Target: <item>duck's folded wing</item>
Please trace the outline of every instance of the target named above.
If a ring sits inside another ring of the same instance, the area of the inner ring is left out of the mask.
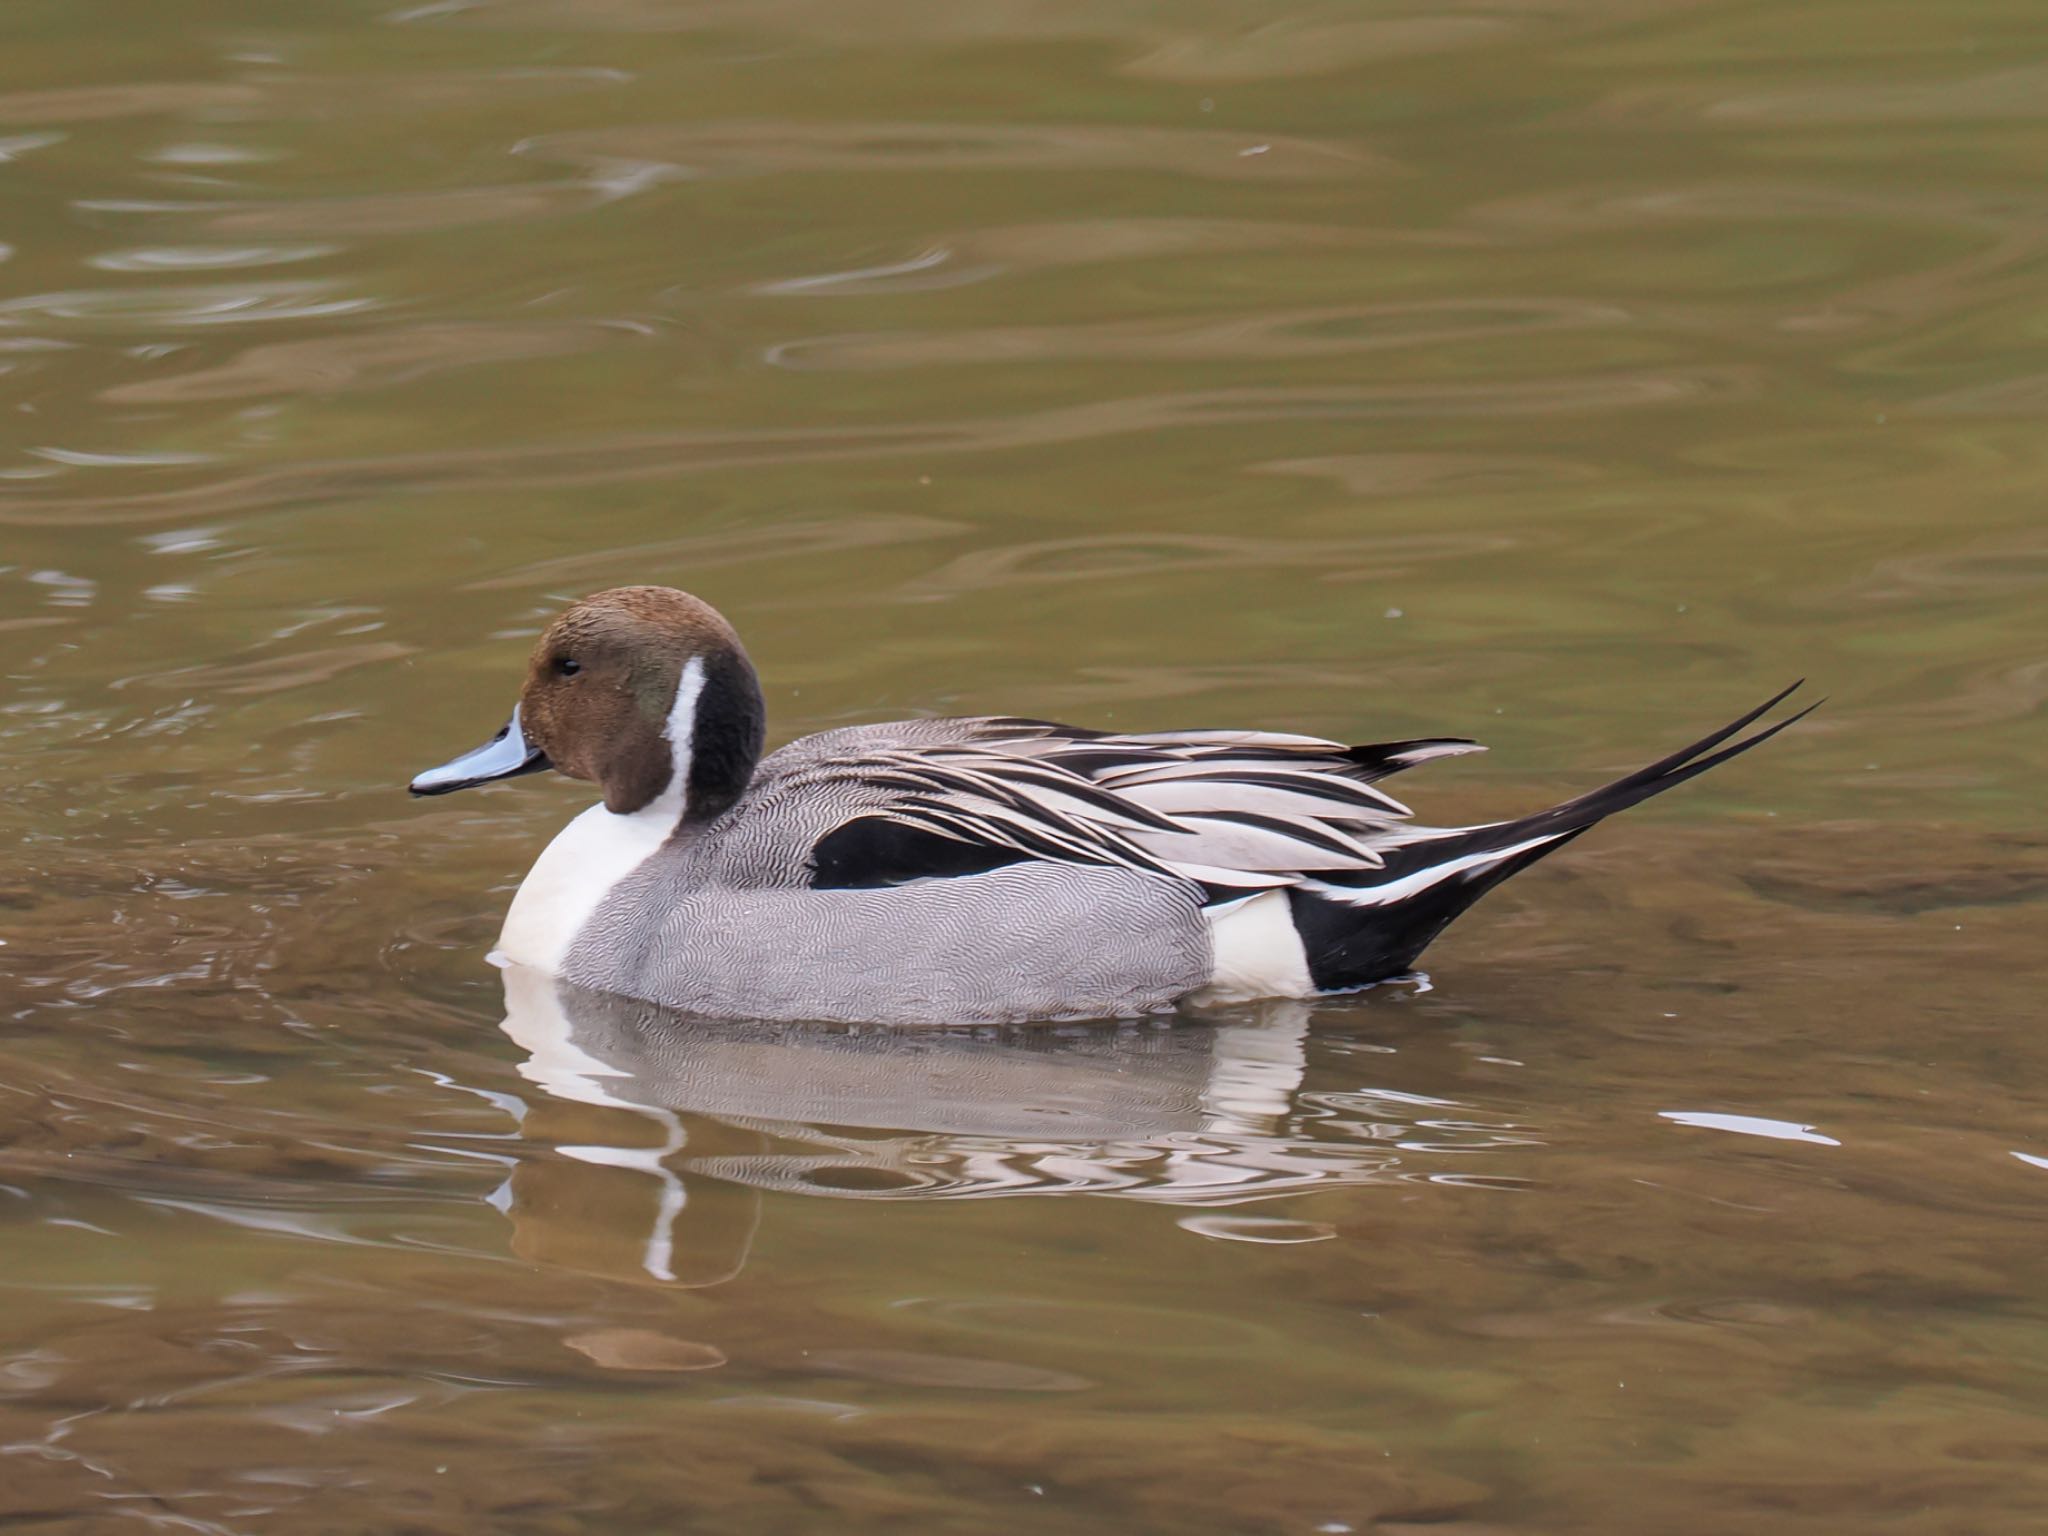
[[[1304,736],[1226,730],[1113,736],[1024,719],[946,723],[959,729],[939,741],[898,741],[806,767],[807,787],[847,805],[850,815],[819,840],[813,862],[819,882],[835,885],[874,885],[970,873],[1023,859],[1123,866],[1232,893],[1293,884],[1305,876],[1375,869],[1384,861],[1374,845],[1393,836],[1409,812],[1370,782],[1428,758],[1479,750],[1470,742],[1442,739],[1353,747]]]

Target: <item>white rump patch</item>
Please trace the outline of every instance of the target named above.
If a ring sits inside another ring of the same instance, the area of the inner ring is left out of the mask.
[[[1294,924],[1285,890],[1272,890],[1205,909],[1213,955],[1212,982],[1190,999],[1197,1004],[1227,1003],[1269,997],[1303,997],[1314,991],[1304,946]]]

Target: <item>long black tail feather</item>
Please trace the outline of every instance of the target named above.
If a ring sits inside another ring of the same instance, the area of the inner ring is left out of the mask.
[[[1294,920],[1306,948],[1312,978],[1323,991],[1356,987],[1404,973],[1448,924],[1492,888],[1582,834],[1604,818],[1653,797],[1769,740],[1817,708],[1820,700],[1774,724],[1724,746],[1802,686],[1802,679],[1722,728],[1620,779],[1543,811],[1507,821],[1420,835],[1409,843],[1386,850],[1385,867],[1288,891]]]

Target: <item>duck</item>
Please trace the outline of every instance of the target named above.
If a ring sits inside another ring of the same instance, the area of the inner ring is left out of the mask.
[[[602,796],[547,844],[512,898],[493,957],[569,984],[698,1017],[859,1025],[987,1025],[1138,1017],[1256,1000],[1347,993],[1410,974],[1426,946],[1482,895],[1604,820],[1771,739],[1814,706],[1742,735],[1801,686],[1799,682],[1691,745],[1565,803],[1509,820],[1448,828],[1420,825],[1380,782],[1426,762],[1484,750],[1469,738],[1437,737],[1355,745],[1279,731],[1217,729],[1111,732],[1016,716],[929,718],[827,729],[764,753],[766,714],[759,678],[733,626],[707,602],[673,587],[628,585],[585,596],[552,620],[534,646],[511,718],[482,746],[412,779],[412,795],[435,796],[548,770],[595,785]]]

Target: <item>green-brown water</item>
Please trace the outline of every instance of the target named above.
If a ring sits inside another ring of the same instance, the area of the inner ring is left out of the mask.
[[[0,1527],[73,1532],[927,1532],[2006,1533],[2048,1519],[2048,1046],[2041,1035],[2048,668],[2048,48],[2039,6],[1623,1],[1543,8],[611,0],[13,1],[0,30]],[[413,805],[401,785],[501,721],[528,636],[565,595],[636,579],[689,585],[737,620],[767,678],[776,736],[923,711],[1038,713],[1094,725],[1259,724],[1357,739],[1470,732],[1496,753],[1418,772],[1402,791],[1438,820],[1527,810],[1648,760],[1805,673],[1832,701],[1791,736],[1601,831],[1488,900],[1427,957],[1435,984],[1197,1024],[911,1042],[848,1033],[660,1032],[594,1003],[570,1021],[506,1013],[486,951],[512,884],[584,792],[560,780]]]

